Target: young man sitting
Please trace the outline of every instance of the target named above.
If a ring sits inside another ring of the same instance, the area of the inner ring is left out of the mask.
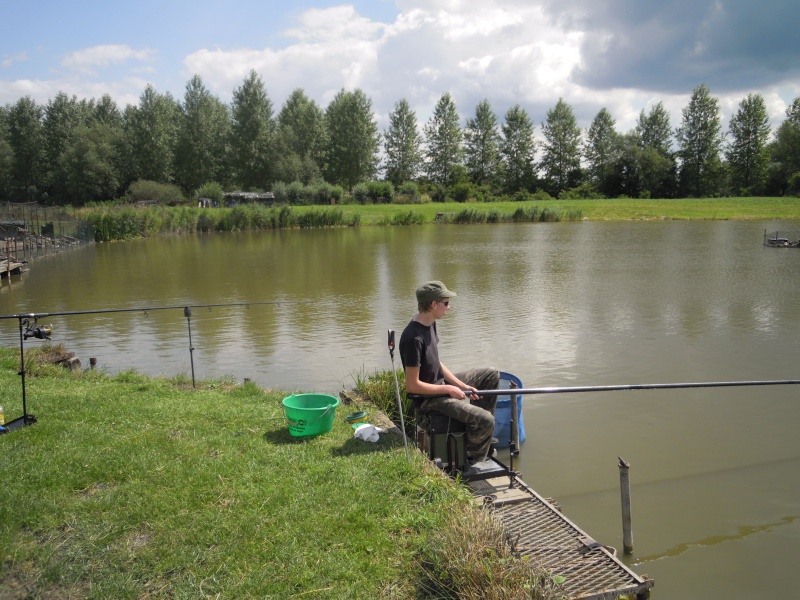
[[[491,444],[497,441],[492,437],[494,430],[494,414],[497,396],[477,396],[477,389],[497,389],[499,385],[499,372],[492,368],[474,369],[454,374],[439,360],[436,321],[445,316],[450,308],[450,299],[457,296],[440,281],[430,281],[420,286],[416,291],[418,311],[405,328],[399,341],[399,352],[405,373],[407,393],[429,396],[415,404],[420,413],[438,412],[463,423],[467,426],[466,450],[473,463],[485,460],[491,451]]]

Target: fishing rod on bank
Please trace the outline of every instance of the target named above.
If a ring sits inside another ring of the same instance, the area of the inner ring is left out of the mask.
[[[0,320],[11,319],[17,319],[19,323],[20,357],[21,370],[17,373],[21,376],[23,415],[0,426],[0,434],[22,427],[33,424],[37,421],[36,416],[27,413],[26,378],[24,356],[24,341],[30,338],[50,341],[52,333],[52,325],[38,325],[39,319],[57,316],[69,316],[137,312],[141,312],[147,317],[149,312],[181,309],[187,320],[192,381],[193,389],[196,384],[193,357],[194,348],[192,343],[191,324],[192,308],[207,308],[210,312],[212,308],[223,307],[247,307],[261,305],[276,305],[289,303],[298,304],[310,302],[310,300],[288,300],[280,301],[240,302],[196,304],[188,304],[161,306],[116,308],[62,311],[36,312],[6,315],[0,315]]]

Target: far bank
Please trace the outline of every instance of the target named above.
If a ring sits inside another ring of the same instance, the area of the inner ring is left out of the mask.
[[[328,206],[267,206],[256,204],[244,204],[230,208],[203,208],[191,206],[160,206],[138,207],[116,204],[102,205],[76,210],[75,217],[83,223],[87,236],[97,241],[114,241],[139,238],[168,233],[190,233],[224,231],[252,231],[282,229],[306,229],[340,227],[439,224],[461,224],[523,222],[662,220],[800,220],[800,197],[753,197],[656,200],[626,199],[527,201],[399,204],[348,204]]]

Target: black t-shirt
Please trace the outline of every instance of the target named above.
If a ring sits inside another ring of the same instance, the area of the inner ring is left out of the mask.
[[[402,333],[399,344],[400,357],[404,368],[411,367],[420,367],[419,381],[427,383],[436,384],[444,382],[444,375],[438,355],[438,336],[435,322],[428,327],[412,319]]]

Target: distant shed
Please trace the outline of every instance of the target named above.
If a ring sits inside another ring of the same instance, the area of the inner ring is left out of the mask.
[[[233,192],[227,192],[223,194],[223,201],[225,206],[235,206],[241,204],[259,204],[272,207],[275,203],[274,193],[270,192],[251,192],[235,191]]]

